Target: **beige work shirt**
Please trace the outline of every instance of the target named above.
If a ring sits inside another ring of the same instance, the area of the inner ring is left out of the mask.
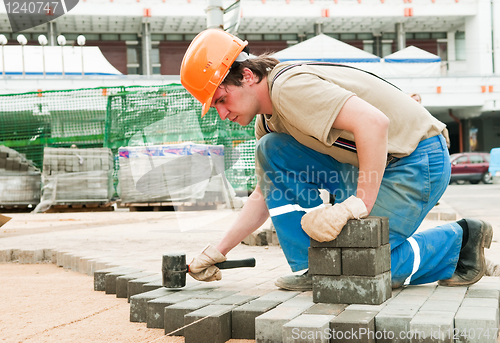
[[[355,95],[373,105],[386,115],[390,121],[388,137],[388,153],[398,158],[410,155],[422,140],[438,135],[446,129],[446,125],[435,118],[422,106],[406,94],[391,84],[366,72],[348,67],[304,64],[285,70],[273,83],[273,79],[280,70],[297,62],[285,62],[277,65],[268,76],[268,82],[273,108],[273,115],[259,115],[256,121],[255,132],[257,140],[267,133],[266,127],[273,132],[290,134],[300,143],[321,153],[328,154],[340,162],[347,163],[359,167],[357,153],[350,147],[355,144],[354,135],[350,132],[331,128],[344,103],[351,97]]]

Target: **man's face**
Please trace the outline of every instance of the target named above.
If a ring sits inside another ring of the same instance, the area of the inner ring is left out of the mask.
[[[211,107],[215,107],[219,115],[222,120],[228,119],[241,125],[244,126],[248,125],[259,112],[259,105],[258,100],[252,88],[244,81],[242,86],[226,85],[219,86],[214,94]]]

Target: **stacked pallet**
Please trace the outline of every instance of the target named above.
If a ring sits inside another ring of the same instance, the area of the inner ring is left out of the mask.
[[[105,204],[109,202],[114,194],[114,190],[112,177],[113,169],[113,156],[111,150],[107,148],[93,148],[89,149],[67,148],[49,148],[45,147],[44,154],[42,180],[43,184],[42,193],[42,197],[43,209],[40,208],[36,211],[44,211],[50,206],[59,204],[63,205],[84,204],[88,203],[95,204]]]
[[[369,217],[365,219],[348,221],[336,239],[329,242],[319,242],[312,239],[309,251],[309,273],[313,275],[313,296],[314,302],[343,304],[364,304],[377,305],[381,304],[391,297],[392,289],[391,285],[389,232],[388,219],[384,217]]]
[[[14,150],[4,146],[0,146],[0,205],[4,206],[35,205],[39,203],[40,199],[40,190],[41,176],[39,170],[21,154]]]
[[[195,204],[224,202],[228,197],[232,197],[234,192],[225,178],[224,174],[224,145],[210,145],[190,143],[156,145],[144,147],[123,147],[119,149],[119,193],[122,204],[156,203],[181,202]]]

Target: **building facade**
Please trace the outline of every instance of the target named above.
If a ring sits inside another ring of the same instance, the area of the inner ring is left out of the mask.
[[[46,35],[50,45],[57,45],[57,35],[65,35],[68,45],[76,45],[77,35],[86,36],[86,46],[98,46],[108,61],[125,76],[119,83],[165,82],[165,75],[177,80],[183,55],[191,40],[204,29],[214,25],[211,11],[222,13],[226,28],[248,41],[251,53],[256,54],[279,51],[322,33],[383,58],[408,46],[415,46],[439,56],[441,61],[441,75],[429,77],[407,76],[403,73],[389,79],[407,93],[419,93],[422,97],[422,104],[434,115],[448,125],[452,140],[450,152],[467,151],[472,148],[484,151],[500,146],[500,35],[500,1],[496,0],[241,0],[236,2],[219,0],[81,0],[73,10],[49,23],[21,32],[28,38],[28,44],[37,45],[40,33]],[[0,30],[8,39],[8,44],[18,44],[16,40],[17,33],[12,33],[5,9],[0,7]],[[62,80],[51,80],[40,87],[63,87],[67,84]],[[13,78],[3,83],[24,82],[28,91],[30,82]],[[72,79],[70,84],[87,84],[85,80]],[[471,134],[477,137],[477,145],[470,145]],[[110,79],[97,82],[118,82]]]

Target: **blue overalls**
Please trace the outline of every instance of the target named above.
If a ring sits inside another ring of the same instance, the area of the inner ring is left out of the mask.
[[[450,162],[445,140],[442,134],[422,141],[411,155],[396,160],[387,165],[376,202],[370,214],[372,216],[384,216],[389,218],[391,254],[391,266],[392,282],[394,287],[404,284],[422,284],[450,278],[455,270],[461,246],[462,236],[462,228],[456,223],[450,223],[417,233],[415,232],[427,214],[437,203],[447,187],[450,177]],[[310,244],[310,237],[301,229],[301,218],[306,212],[324,206],[318,189],[325,189],[335,196],[337,204],[356,194],[358,177],[370,177],[360,175],[357,167],[339,162],[330,156],[318,152],[299,143],[290,135],[279,133],[270,133],[263,136],[257,143],[256,158],[260,166],[258,174],[259,182],[282,248],[292,271],[299,271],[308,268],[308,248]]]

